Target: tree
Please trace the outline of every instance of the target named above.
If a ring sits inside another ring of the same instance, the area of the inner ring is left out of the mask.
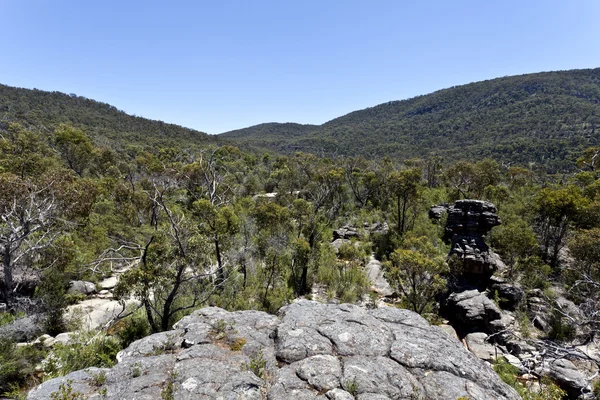
[[[231,207],[227,206],[217,207],[213,206],[209,200],[203,199],[195,201],[192,205],[196,218],[200,221],[198,227],[200,233],[206,235],[214,245],[215,252],[214,252],[217,263],[217,272],[216,285],[220,287],[226,279],[225,274],[223,255],[230,245],[234,236],[239,230],[240,222],[238,218]]]
[[[494,247],[503,257],[509,268],[509,276],[513,276],[514,269],[518,262],[529,256],[533,255],[537,249],[537,243],[535,235],[530,225],[522,219],[518,218],[514,218],[507,221],[505,220],[502,225],[496,228],[492,237],[492,243]]]
[[[92,159],[93,155],[93,147],[89,138],[80,130],[64,124],[60,124],[55,131],[55,144],[57,148],[69,167],[81,177],[84,171]]]
[[[197,231],[197,224],[187,218],[183,211],[173,204],[171,197],[174,193],[168,183],[160,188],[155,182],[146,192],[152,202],[150,224],[139,226],[137,241],[117,240],[117,246],[106,250],[95,264],[101,264],[115,262],[130,264],[132,268],[122,274],[115,290],[115,298],[124,299],[132,296],[139,300],[146,313],[149,324],[154,332],[168,330],[176,316],[201,304],[213,294],[216,288],[213,281],[214,272],[210,267],[210,262],[206,258],[208,244]]]
[[[571,282],[570,287],[570,293],[576,297],[579,303],[579,307],[583,320],[581,324],[587,328],[586,331],[594,335],[599,331],[600,327],[600,227],[588,230],[582,230],[575,233],[569,243],[570,254],[575,260],[569,268],[568,274]]]
[[[384,264],[384,276],[395,291],[403,296],[403,301],[414,311],[420,314],[431,311],[431,307],[436,295],[446,288],[446,280],[443,275],[448,272],[448,267],[443,256],[435,246],[428,242],[426,237],[408,238],[404,241],[403,248],[396,249],[390,256],[390,260]]]
[[[391,172],[388,182],[389,189],[394,199],[396,207],[397,229],[398,235],[403,235],[408,229],[408,211],[416,206],[416,200],[420,197],[421,179],[422,171],[418,168],[414,168]]]
[[[571,224],[578,216],[587,204],[587,200],[583,197],[580,189],[574,186],[569,186],[564,188],[545,188],[540,191],[536,199],[537,226],[537,230],[540,237],[543,257],[544,261],[548,262],[551,267],[555,268],[558,266],[559,254],[565,244],[565,240]]]
[[[23,273],[33,264],[37,256],[54,242],[61,232],[58,219],[59,215],[59,204],[51,190],[54,183],[50,182],[45,186],[37,186],[12,174],[0,174],[0,247],[4,277],[3,298],[10,308],[13,304],[15,286],[14,275],[16,271]]]

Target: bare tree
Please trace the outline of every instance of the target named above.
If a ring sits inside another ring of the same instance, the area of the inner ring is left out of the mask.
[[[16,288],[14,279],[17,272],[23,274],[35,261],[43,250],[49,247],[61,233],[57,202],[49,189],[53,185],[52,181],[46,186],[40,188],[13,175],[3,175],[0,179],[0,190],[2,194],[2,201],[0,201],[0,247],[4,279],[3,298],[10,308],[13,302]]]

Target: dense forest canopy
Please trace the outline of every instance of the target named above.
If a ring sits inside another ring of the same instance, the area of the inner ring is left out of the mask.
[[[540,166],[552,172],[572,170],[576,160],[583,149],[600,144],[600,136],[596,130],[600,121],[600,69],[539,73],[499,78],[450,88],[402,101],[393,101],[345,115],[319,126],[269,123],[225,133],[220,136],[265,149],[291,154],[300,151],[326,156],[361,156],[372,159],[387,156],[400,159],[423,157],[433,154],[443,156],[446,162],[463,159],[481,159],[489,157],[507,165]]]
[[[25,127],[34,129],[47,134],[60,124],[64,123],[83,130],[97,141],[106,141],[123,145],[128,142],[149,144],[156,142],[165,145],[173,144],[182,145],[214,143],[220,142],[217,138],[195,130],[167,123],[129,115],[113,106],[77,95],[12,87],[0,84],[0,123],[17,122]]]

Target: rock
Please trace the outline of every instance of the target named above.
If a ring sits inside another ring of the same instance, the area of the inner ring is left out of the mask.
[[[56,344],[57,343],[64,344],[68,344],[70,341],[71,337],[73,334],[73,332],[66,332],[58,334],[54,339]]]
[[[452,338],[458,338],[458,335],[456,331],[451,325],[447,324],[444,324],[437,326],[441,329]]]
[[[69,284],[70,286],[68,290],[68,294],[79,294],[88,295],[96,293],[96,286],[94,283],[86,281],[71,281]]]
[[[116,276],[112,276],[106,279],[105,279],[99,283],[99,287],[104,290],[112,290],[116,286],[118,282],[118,278]]]
[[[339,239],[336,239],[332,242],[331,243],[332,247],[337,251],[345,244],[351,243],[351,241],[347,239],[337,238]]]
[[[354,238],[358,239],[361,235],[360,234],[354,226],[347,225],[343,226],[343,227],[333,231],[333,238],[334,240],[339,239],[345,239],[349,240],[353,238]]]
[[[393,295],[393,291],[388,282],[385,280],[382,268],[381,262],[376,259],[373,255],[371,255],[368,263],[365,267],[365,270],[369,278],[372,283],[371,289],[375,292],[382,296],[387,297]]]
[[[107,298],[91,298],[67,307],[64,316],[65,319],[70,320],[76,319],[81,324],[83,329],[92,330],[102,327],[123,311],[123,305],[121,302]],[[130,300],[125,302],[125,307],[138,303],[134,300]]]
[[[474,332],[476,333],[471,333],[465,336],[465,341],[469,350],[480,359],[493,363],[497,357],[504,355],[501,349],[485,340],[489,337],[486,333],[478,332]]]
[[[542,365],[540,373],[547,376],[553,380],[564,390],[568,393],[570,397],[575,398],[585,393],[589,393],[588,381],[584,375],[577,369],[573,363],[566,359],[556,359]]]
[[[445,306],[446,312],[453,322],[453,327],[460,327],[465,333],[472,332],[478,332],[495,333],[505,328],[502,326],[508,322],[502,320],[503,314],[494,302],[493,302],[482,293],[475,289],[456,293],[452,293],[445,302]]]
[[[25,317],[17,319],[11,323],[6,325],[0,326],[0,337],[5,337],[16,342],[29,342],[43,333],[43,322],[41,318],[35,315],[30,315]]]
[[[466,350],[458,340],[447,335],[440,328],[430,325],[420,316],[410,311],[387,307],[370,310],[347,304],[329,305],[303,300],[280,309],[279,317],[256,311],[230,312],[214,307],[198,310],[178,322],[172,331],[149,336],[133,343],[119,354],[117,365],[107,370],[104,384],[99,387],[92,384],[92,374],[98,370],[79,371],[43,383],[29,394],[29,400],[48,399],[62,383],[71,380],[73,389],[83,394],[83,398],[100,398],[100,392],[104,393],[104,399],[159,399],[167,385],[171,385],[174,399],[220,398],[225,399],[355,399],[370,400],[403,398],[456,399],[462,396],[472,399],[519,399],[518,393],[502,382],[488,365]]]
[[[492,294],[497,292],[499,299],[500,306],[505,309],[511,310],[515,311],[521,303],[524,298],[524,291],[519,287],[504,283],[496,283],[491,285],[490,290]]]
[[[491,203],[478,200],[458,200],[451,207],[446,204],[430,207],[429,216],[433,219],[440,219],[444,212],[448,214],[445,230],[445,238],[451,241],[451,249],[448,257],[455,255],[462,263],[462,275],[471,281],[488,280],[497,270],[505,268],[498,255],[490,251],[483,238],[493,227],[501,224],[496,207]]]

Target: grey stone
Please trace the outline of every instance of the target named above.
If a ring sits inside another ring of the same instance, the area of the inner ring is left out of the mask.
[[[482,293],[475,289],[451,294],[446,301],[446,306],[448,310],[448,314],[454,319],[455,324],[461,324],[466,330],[471,332],[482,331],[488,333],[493,333],[501,331],[509,321],[507,320],[502,320],[502,313],[495,303],[488,298]]]
[[[501,307],[505,309],[511,310],[515,310],[522,302],[524,298],[524,291],[520,288],[516,286],[504,283],[494,283],[490,288],[492,294],[497,293],[500,300],[499,302]]]
[[[382,296],[389,296],[393,295],[393,291],[388,282],[385,280],[384,275],[382,268],[381,262],[371,255],[368,263],[365,267],[365,270],[368,276],[372,283],[371,289],[375,292]]]
[[[104,290],[112,290],[116,286],[118,282],[118,278],[116,276],[112,276],[106,279],[105,279],[99,283],[99,287]]]
[[[176,323],[172,331],[154,334],[133,343],[118,354],[118,364],[107,370],[105,383],[101,387],[93,386],[93,370],[78,371],[43,383],[29,394],[29,400],[47,399],[64,383],[71,379],[73,389],[87,398],[99,399],[101,391],[106,399],[160,399],[165,387],[171,384],[174,399],[322,399],[377,399],[420,398],[433,399],[455,399],[464,395],[474,400],[492,399],[518,400],[518,394],[500,380],[490,367],[467,351],[457,339],[445,334],[441,328],[431,326],[420,316],[407,310],[386,307],[370,310],[347,304],[334,305],[302,300],[282,308],[277,316],[255,311],[228,312],[214,307],[198,310]]]
[[[70,339],[73,334],[73,332],[65,332],[58,334],[55,338],[55,343],[66,344],[70,343]]]
[[[69,285],[68,294],[79,294],[88,295],[96,293],[96,286],[94,283],[86,281],[71,281]]]
[[[34,315],[30,315],[25,317],[19,318],[7,325],[0,326],[0,337],[5,337],[16,342],[28,342],[34,339],[43,333],[43,320],[38,316]]]
[[[577,369],[573,363],[566,359],[556,359],[543,364],[540,372],[553,380],[572,397],[574,398],[582,394],[590,392],[588,385],[588,381],[584,375]]]
[[[486,341],[488,337],[487,333],[478,332],[474,332],[476,333],[471,333],[465,336],[465,341],[469,350],[476,356],[480,359],[493,363],[497,357],[504,355],[502,350],[496,346]]]
[[[348,392],[342,389],[337,388],[327,392],[326,395],[327,399],[332,400],[355,400],[354,396]]]

